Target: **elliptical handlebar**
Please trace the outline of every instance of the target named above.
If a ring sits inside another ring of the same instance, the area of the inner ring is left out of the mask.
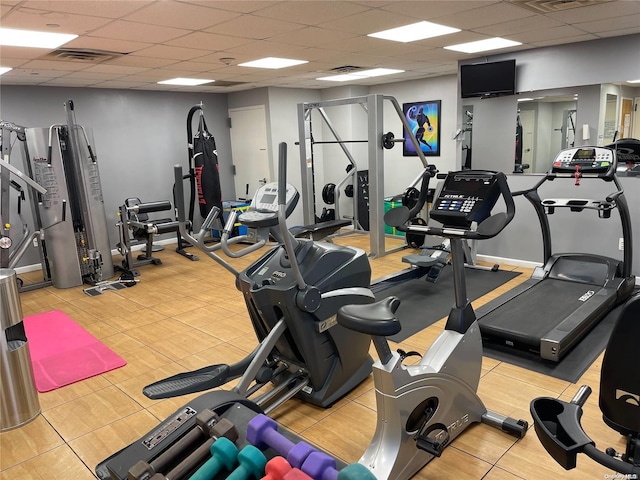
[[[292,268],[299,290],[303,291],[307,289],[307,285],[301,273],[297,259],[295,250],[298,243],[291,233],[288,229],[286,223],[286,183],[287,153],[287,143],[282,141],[279,145],[278,172],[278,223],[284,246]]]

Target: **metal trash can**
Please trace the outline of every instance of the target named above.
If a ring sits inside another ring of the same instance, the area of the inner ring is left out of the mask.
[[[0,431],[16,428],[36,418],[40,412],[40,407],[34,379],[28,343],[24,328],[22,310],[19,298],[16,271],[2,268],[0,274]]]

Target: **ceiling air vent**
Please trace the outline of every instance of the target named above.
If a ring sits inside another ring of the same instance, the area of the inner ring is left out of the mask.
[[[603,4],[609,3],[613,0],[530,0],[515,0],[512,3],[537,13],[549,13],[560,12],[572,9]]]
[[[127,55],[126,53],[89,49],[73,48],[64,48],[55,50],[40,58],[51,60],[72,61],[96,63],[100,63]]]
[[[363,70],[363,67],[354,66],[349,65],[345,65],[328,70],[334,73],[344,74],[351,73]]]

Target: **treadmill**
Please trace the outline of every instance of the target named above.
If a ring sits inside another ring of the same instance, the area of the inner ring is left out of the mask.
[[[585,146],[563,150],[558,154],[547,174],[531,189],[515,192],[513,196],[524,195],[534,207],[540,222],[543,237],[544,265],[535,269],[529,280],[476,310],[484,344],[501,348],[513,348],[535,353],[543,359],[557,363],[577,343],[611,310],[630,296],[635,285],[635,277],[631,274],[632,256],[632,243],[631,222],[627,203],[616,173],[616,150],[612,148]],[[567,208],[574,212],[595,210],[599,218],[609,218],[613,210],[617,210],[621,221],[624,246],[623,260],[593,254],[581,253],[552,254],[550,230],[548,216],[560,208]],[[557,179],[572,180],[577,186],[584,179],[612,182],[618,190],[601,200],[566,198],[540,199],[537,189],[546,182]]]

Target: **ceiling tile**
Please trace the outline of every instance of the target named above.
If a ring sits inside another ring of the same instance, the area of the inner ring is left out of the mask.
[[[246,15],[217,25],[205,31],[225,35],[251,38],[254,39],[266,39],[284,33],[302,29],[302,25],[297,24],[274,19],[267,19],[251,15]]]
[[[272,18],[273,19],[285,19],[290,22],[294,22],[304,25],[315,25],[349,16],[361,14],[370,8],[363,5],[346,2],[328,1],[290,1],[288,2],[281,2],[255,12],[256,16]]]
[[[364,35],[408,24],[415,23],[415,18],[411,16],[411,12],[406,12],[406,14],[398,14],[390,12],[373,10],[369,10],[361,14],[341,18],[336,20],[325,22],[319,25],[323,28]]]
[[[214,50],[218,51],[223,50],[241,45],[250,43],[252,40],[243,38],[231,36],[221,35],[213,33],[199,32],[194,32],[182,37],[171,40],[165,43],[168,45],[190,48],[194,48]]]
[[[153,46],[137,51],[135,55],[165,59],[186,60],[191,60],[206,55],[211,52],[204,50],[199,50],[163,45],[153,45]]]
[[[111,22],[111,19],[91,16],[79,15],[61,12],[52,12],[44,10],[39,10],[27,8],[16,8],[2,18],[2,26],[6,28],[11,28],[29,30],[48,31],[54,33],[84,34]]]
[[[589,33],[596,33],[612,31],[618,31],[622,29],[635,29],[635,32],[640,32],[640,13],[632,15],[629,15],[621,17],[602,19],[595,21],[574,24],[574,26],[579,29]],[[639,64],[640,62],[640,55],[639,57]]]
[[[85,15],[89,15],[98,17],[115,19],[124,16],[153,3],[151,0],[137,0],[133,1],[113,0],[102,0],[98,1],[92,0],[27,0],[20,5],[23,7]]]
[[[144,24],[122,20],[118,20],[112,22],[106,26],[93,31],[91,35],[97,37],[152,43],[162,43],[181,36],[191,33],[189,30],[173,28],[162,26]]]
[[[351,41],[358,36],[351,33],[310,26],[284,34],[275,36],[271,39],[276,42],[288,43],[296,45],[312,47],[317,46],[321,46],[329,43]]]
[[[210,0],[178,0],[182,3],[186,3],[224,10],[241,13],[249,13],[260,10],[267,7],[271,4],[276,2],[269,2],[261,0],[250,1],[236,0],[229,0],[225,1],[217,0],[214,1]]]
[[[93,64],[89,62],[62,61],[46,60],[37,60],[37,59],[29,62],[24,65],[25,68],[37,70],[69,71],[73,71],[82,70]]]
[[[123,53],[130,53],[147,48],[153,44],[147,43],[137,42],[89,36],[81,36],[64,45],[63,48],[81,48],[107,51]]]
[[[217,9],[204,7],[188,3],[173,1],[164,1],[160,2],[156,2],[125,17],[126,20],[142,23],[194,30],[200,30],[234,18],[239,16],[239,13]],[[215,2],[209,2],[209,5],[215,6]]]
[[[437,23],[443,23],[449,26],[456,27],[462,29],[474,29],[494,24],[507,22],[528,17],[532,17],[536,14],[530,11],[517,6],[502,2],[493,4],[456,13],[452,15],[438,16]]]
[[[152,68],[165,67],[177,62],[173,59],[163,59],[133,55],[125,55],[106,62],[105,64],[130,66]]]

